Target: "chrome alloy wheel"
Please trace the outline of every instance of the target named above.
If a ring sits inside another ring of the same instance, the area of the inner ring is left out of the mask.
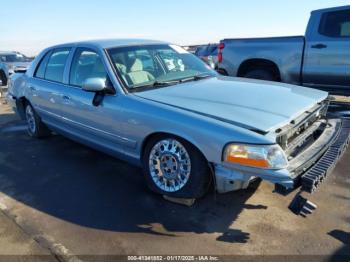
[[[152,178],[157,187],[166,192],[174,192],[178,191],[184,187],[188,181],[190,176],[191,170],[191,161],[188,153],[185,147],[181,143],[174,139],[166,139],[160,141],[154,145],[150,153],[149,158],[149,170]]]
[[[36,130],[36,125],[35,118],[33,110],[31,106],[27,106],[26,109],[26,116],[28,132],[31,134],[34,134]]]

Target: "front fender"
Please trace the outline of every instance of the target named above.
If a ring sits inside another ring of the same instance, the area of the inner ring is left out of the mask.
[[[221,163],[222,159],[222,153],[225,146],[229,143],[234,142],[262,144],[269,144],[273,143],[272,138],[267,136],[262,135],[235,125],[217,120],[209,117],[200,115],[195,113],[133,96],[126,96],[124,101],[119,101],[124,105],[120,105],[124,110],[123,115],[125,116],[122,122],[124,131],[130,139],[137,142],[137,147],[133,154],[140,158],[144,144],[148,137],[158,133],[168,133],[182,138],[188,141],[200,150],[209,162],[214,163]]]

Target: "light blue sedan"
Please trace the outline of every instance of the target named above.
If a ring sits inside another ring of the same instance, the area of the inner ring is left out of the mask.
[[[212,185],[221,193],[245,188],[257,177],[285,188],[293,188],[302,183],[304,189],[312,192],[332,168],[348,144],[349,126],[344,120],[326,118],[328,103],[328,93],[301,87],[262,81],[257,81],[220,76],[199,59],[178,46],[162,42],[145,40],[121,39],[92,41],[64,44],[48,48],[38,55],[26,73],[16,77],[9,84],[8,100],[27,123],[29,136],[40,138],[47,136],[53,131],[124,160],[142,166],[146,184],[154,192],[174,197],[197,198],[203,196]]]

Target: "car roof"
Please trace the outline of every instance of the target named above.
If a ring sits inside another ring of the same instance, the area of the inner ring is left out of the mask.
[[[73,46],[86,45],[93,46],[97,48],[105,49],[109,48],[127,46],[138,45],[159,44],[169,44],[169,43],[161,41],[156,40],[140,39],[100,39],[96,40],[90,40],[74,42],[57,45],[51,48],[55,48],[67,46]]]
[[[346,5],[348,6],[343,6],[328,8],[315,10],[311,12],[313,13],[317,13],[322,12],[320,13],[326,12],[339,11],[346,10],[350,10],[350,5]]]

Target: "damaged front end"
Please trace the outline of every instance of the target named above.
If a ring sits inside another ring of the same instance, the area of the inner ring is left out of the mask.
[[[342,155],[345,151],[349,143],[349,136],[350,132],[349,125],[349,120],[343,119],[327,119],[327,113],[329,102],[330,101],[326,100],[318,104],[285,127],[275,132],[279,134],[276,141],[284,150],[288,158],[289,164],[287,169],[294,182],[294,188],[301,185],[303,190],[309,193],[313,193],[317,188],[331,172]],[[284,185],[277,183],[277,189],[283,189]]]
[[[296,188],[301,185],[303,190],[310,193],[314,192],[332,170],[341,156],[345,151],[349,143],[350,127],[350,121],[343,119],[328,119],[326,117],[329,101],[325,100],[304,113],[292,121],[287,125],[275,131],[277,144],[282,148],[288,160],[288,167],[281,169],[267,169],[255,168],[237,165],[233,166],[226,163],[219,165],[215,165],[216,185],[218,192],[222,193],[235,190],[247,188],[252,180],[259,178],[275,184],[278,192],[285,192]]]

